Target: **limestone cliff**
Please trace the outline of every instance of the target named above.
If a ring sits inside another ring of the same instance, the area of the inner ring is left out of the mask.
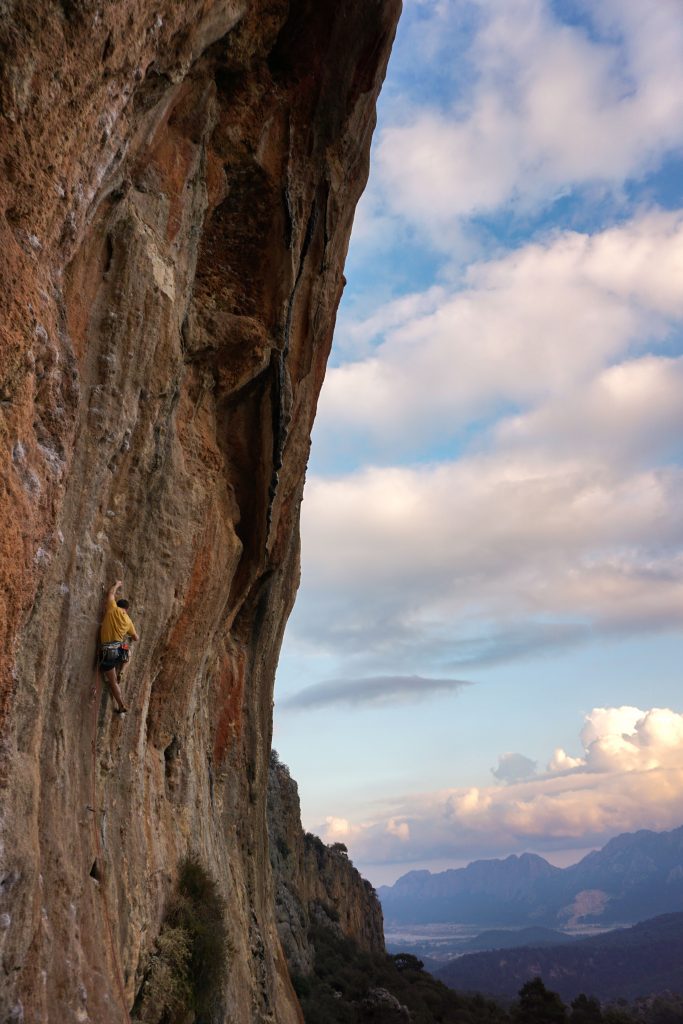
[[[398,0],[6,0],[0,7],[0,518],[0,781],[2,796],[0,866],[0,1020],[119,1023],[131,1008],[182,856],[193,850],[217,877],[227,904],[231,955],[221,1018],[232,1022],[300,1020],[275,930],[265,817],[274,668],[298,578],[298,518],[312,422],[331,340],[353,210],[365,182],[375,103],[398,15]],[[123,679],[131,714],[116,719],[94,673],[96,637],[104,589],[121,575],[141,639]]]
[[[322,923],[357,942],[359,947],[370,952],[384,952],[383,916],[380,903],[374,889],[353,866],[341,845],[328,847],[316,836],[306,833],[302,829],[297,785],[284,765],[274,755],[271,765],[268,805],[268,820],[275,891],[277,928],[291,973],[307,975],[312,970],[314,953],[309,942],[309,933],[312,923]]]

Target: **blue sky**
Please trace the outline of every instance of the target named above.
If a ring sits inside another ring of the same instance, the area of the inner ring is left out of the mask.
[[[346,841],[353,859],[374,883],[389,882],[415,865],[433,869],[530,849],[563,864],[622,830],[675,827],[683,821],[683,708],[680,681],[683,646],[683,470],[683,21],[677,1],[602,0],[599,5],[578,0],[407,0],[380,103],[370,180],[357,212],[346,271],[348,280],[317,420],[302,514],[302,585],[287,632],[276,685],[275,745],[299,782],[305,826],[327,839]]]

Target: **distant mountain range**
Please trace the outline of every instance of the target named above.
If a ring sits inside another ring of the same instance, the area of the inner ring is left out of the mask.
[[[532,854],[514,855],[502,860],[477,860],[466,867],[433,874],[428,871],[412,871],[403,876],[392,886],[381,886],[378,891],[387,924],[459,923],[488,927],[496,926],[519,927],[534,925],[571,930],[589,925],[612,927],[629,924],[672,911],[683,910],[683,826],[672,831],[659,833],[646,830],[620,835],[576,864],[564,869],[556,868],[539,856]]]
[[[512,999],[527,980],[539,975],[548,988],[558,992],[566,1002],[582,992],[606,1000],[623,998],[631,1000],[668,991],[683,994],[683,913],[673,913],[642,922],[630,928],[618,930],[552,947],[508,949],[462,956],[435,971],[437,977],[453,988],[464,991],[477,991],[491,997]]]

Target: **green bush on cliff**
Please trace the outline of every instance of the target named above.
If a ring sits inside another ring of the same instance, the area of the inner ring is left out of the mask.
[[[191,988],[189,982],[189,962],[191,953],[188,934],[184,929],[164,925],[157,939],[146,973],[144,981],[133,1009],[133,1019],[148,1024],[163,1024],[181,1019],[187,1012],[191,998]]]
[[[220,995],[225,979],[229,949],[225,920],[225,907],[216,883],[196,857],[189,857],[181,862],[177,887],[169,902],[166,914],[133,1009],[133,1019],[144,1024],[184,1024],[189,1013],[193,1013],[196,1024],[212,1024],[218,1017]]]

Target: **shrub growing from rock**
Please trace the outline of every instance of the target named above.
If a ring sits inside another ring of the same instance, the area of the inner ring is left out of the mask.
[[[226,975],[229,946],[225,918],[225,906],[215,881],[197,858],[191,855],[180,863],[177,887],[169,902],[160,931],[133,1009],[133,1019],[144,1024],[184,1024],[191,1013],[196,1024],[211,1024],[220,1018],[220,996]]]

